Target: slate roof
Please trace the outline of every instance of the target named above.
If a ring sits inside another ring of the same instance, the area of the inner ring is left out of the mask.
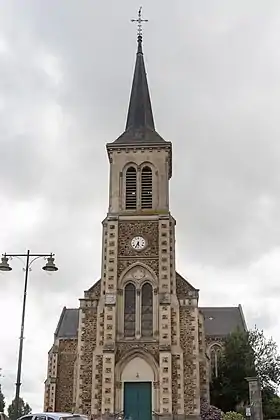
[[[79,309],[77,308],[68,308],[64,307],[61,314],[55,333],[55,338],[76,338],[78,334],[79,313]]]
[[[134,129],[145,127],[149,127],[150,129],[155,130],[153,115],[149,91],[146,73],[143,53],[142,48],[142,37],[138,35],[138,44],[134,74],[129,105],[126,125],[125,130]]]
[[[171,146],[171,143],[164,140],[156,131],[151,129],[147,127],[143,127],[139,128],[132,128],[127,130],[116,139],[113,143],[109,143],[110,147],[114,146],[129,145],[161,145],[165,144],[166,145]]]
[[[224,336],[229,334],[239,327],[242,330],[247,330],[246,324],[241,305],[237,307],[201,307],[200,309],[204,316],[205,322],[205,332],[207,336]]]
[[[156,132],[150,96],[145,67],[142,45],[142,36],[138,36],[137,44],[137,50],[135,66],[131,91],[126,123],[125,130],[113,143],[109,143],[110,147],[119,146],[136,145],[134,144],[149,145],[169,145],[171,142],[167,142]]]
[[[228,335],[234,330],[239,327],[240,329],[247,330],[247,329],[241,305],[237,307],[201,307],[200,309],[205,318],[205,332],[206,336],[211,336],[220,337]],[[76,338],[78,333],[79,309],[72,309],[63,308],[63,309],[55,334],[55,338]]]

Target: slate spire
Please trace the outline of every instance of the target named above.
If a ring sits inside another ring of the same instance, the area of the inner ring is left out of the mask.
[[[169,147],[172,143],[167,142],[156,132],[155,127],[151,103],[147,79],[145,68],[142,45],[142,22],[148,22],[148,20],[142,18],[142,8],[140,7],[137,19],[131,19],[131,21],[137,23],[137,47],[136,60],[130,98],[127,116],[125,131],[112,143],[109,145],[116,147],[139,144],[146,145],[164,145]]]
[[[138,42],[137,50],[135,67],[132,86],[129,105],[126,126],[125,130],[132,130],[146,128],[150,129],[155,130],[153,115],[147,79],[145,68],[142,46],[142,34],[138,33],[137,44]]]

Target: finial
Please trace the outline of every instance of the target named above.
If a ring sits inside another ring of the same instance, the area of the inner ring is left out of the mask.
[[[142,36],[142,23],[144,22],[148,22],[148,20],[146,19],[142,19],[142,7],[140,7],[138,13],[138,18],[136,19],[131,19],[131,22],[137,22],[137,34],[138,48],[138,52],[141,52]]]

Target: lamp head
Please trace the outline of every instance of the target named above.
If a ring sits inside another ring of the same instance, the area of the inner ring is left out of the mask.
[[[42,269],[49,272],[54,272],[58,270],[58,269],[55,265],[54,260],[54,256],[53,258],[52,254],[47,258],[47,262],[46,264]]]
[[[0,271],[3,271],[7,272],[12,270],[12,269],[9,265],[7,256],[5,255],[3,255],[1,259],[0,267]]]

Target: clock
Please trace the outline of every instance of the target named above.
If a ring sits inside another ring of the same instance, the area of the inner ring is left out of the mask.
[[[141,236],[136,236],[131,240],[131,244],[132,248],[138,251],[140,251],[144,249],[146,245],[146,240]]]

